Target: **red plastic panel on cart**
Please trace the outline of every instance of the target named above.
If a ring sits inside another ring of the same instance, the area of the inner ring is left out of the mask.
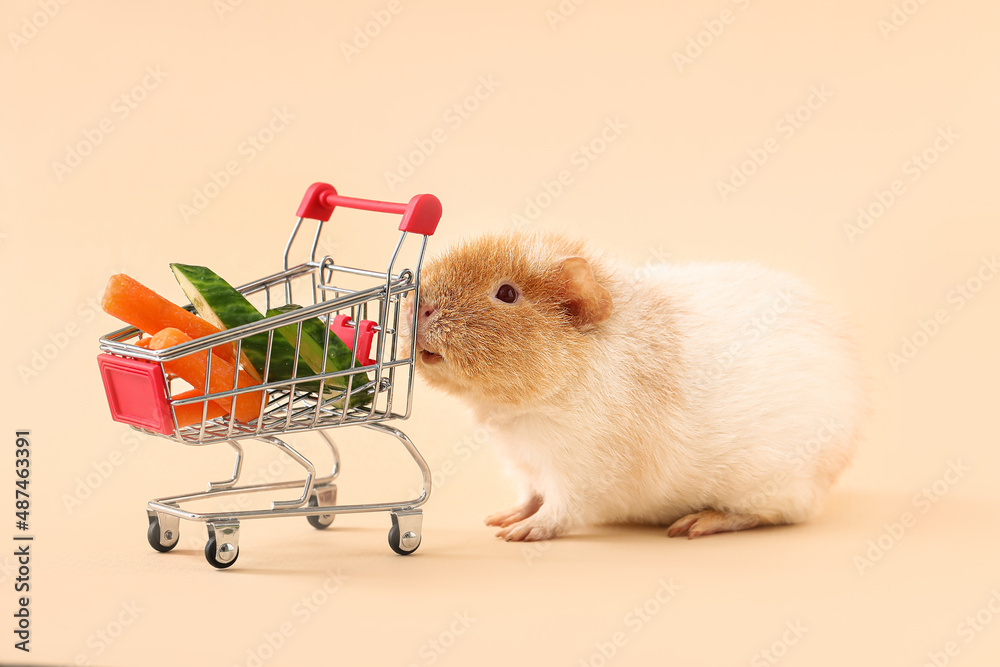
[[[167,402],[167,390],[162,371],[159,364],[143,360],[119,357],[109,354],[102,354],[98,356],[100,370],[113,420],[168,435],[174,432],[170,408]]]
[[[353,351],[360,365],[372,365],[376,361],[369,356],[375,334],[376,322],[363,320],[353,326],[347,324],[349,317],[345,315],[339,315],[334,318],[330,328],[347,347],[351,348],[354,342],[355,325],[358,330],[358,349]]]

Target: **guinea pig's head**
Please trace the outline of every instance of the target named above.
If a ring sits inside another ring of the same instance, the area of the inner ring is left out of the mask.
[[[422,271],[416,330],[416,365],[421,376],[432,386],[480,403],[516,406],[551,396],[573,379],[586,353],[590,335],[613,311],[612,296],[595,275],[595,265],[580,255],[586,254],[582,243],[551,234],[506,233],[469,240],[428,262]]]

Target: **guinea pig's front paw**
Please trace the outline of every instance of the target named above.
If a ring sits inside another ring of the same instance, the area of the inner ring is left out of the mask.
[[[486,525],[493,526],[506,527],[533,516],[542,506],[542,500],[541,496],[535,495],[522,505],[508,510],[496,513],[486,517],[485,521]]]
[[[555,538],[565,532],[565,527],[553,520],[539,517],[535,516],[505,527],[496,533],[496,536],[507,541],[540,541]]]

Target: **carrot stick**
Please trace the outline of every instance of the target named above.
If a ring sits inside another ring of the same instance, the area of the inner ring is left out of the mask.
[[[102,307],[105,312],[151,335],[169,327],[179,329],[192,338],[197,338],[221,332],[218,327],[169,301],[124,273],[111,276],[102,300]],[[216,346],[212,351],[226,361],[231,362],[234,357],[234,346],[230,344]]]
[[[187,404],[173,406],[180,427],[202,422],[204,401]],[[227,399],[219,402],[208,400],[208,405],[206,419],[211,419],[228,414],[231,400]],[[194,389],[174,396],[173,399],[186,399],[203,395],[200,389]],[[218,403],[225,402],[225,408]]]
[[[202,352],[194,353],[163,363],[164,369],[169,373],[179,376],[200,392],[205,384],[208,359],[208,350]],[[236,367],[213,354],[211,360],[211,373],[209,379],[209,393],[229,391],[234,388],[234,375],[237,371]],[[239,421],[248,422],[258,417],[261,411],[262,391],[237,394],[234,415]],[[149,349],[159,350],[190,341],[191,337],[176,328],[166,328],[153,335]],[[239,388],[259,385],[246,371],[239,370],[237,383]],[[232,403],[231,398],[214,399],[228,412]]]

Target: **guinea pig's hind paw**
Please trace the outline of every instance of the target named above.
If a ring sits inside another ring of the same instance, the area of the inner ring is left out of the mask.
[[[705,536],[721,532],[729,532],[747,529],[757,526],[761,521],[757,515],[728,513],[714,510],[708,510],[688,515],[676,521],[668,528],[667,535],[673,537],[687,535],[689,539]]]

